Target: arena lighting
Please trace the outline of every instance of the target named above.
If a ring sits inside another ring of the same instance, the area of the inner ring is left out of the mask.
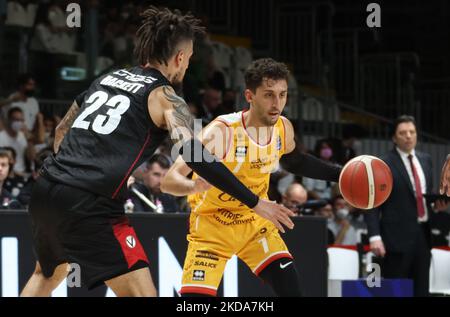
[[[60,71],[60,75],[62,80],[69,81],[81,81],[86,79],[86,70],[82,68],[76,67],[62,67]]]

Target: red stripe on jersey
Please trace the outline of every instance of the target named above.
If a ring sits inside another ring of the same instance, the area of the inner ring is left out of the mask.
[[[286,152],[286,129],[285,124],[283,119],[281,117],[281,121],[283,126],[284,135],[283,142],[283,153]]]
[[[230,125],[224,121],[219,119],[214,120],[221,123],[223,123],[227,128],[227,135],[228,133],[230,134],[228,142],[226,146],[226,148],[224,154],[222,158],[223,161],[227,155],[229,151],[231,146],[231,142],[233,141],[233,136]]]
[[[149,142],[150,138],[150,130],[147,135],[147,137],[141,149],[136,158],[128,170],[121,182],[112,196],[112,200],[113,199],[115,198],[122,187],[124,183],[128,178],[134,167],[138,161],[146,147]]]
[[[179,293],[182,294],[187,294],[185,293],[192,294],[204,294],[208,295],[215,296],[217,295],[217,291],[212,289],[201,287],[189,286],[185,286],[187,287],[182,287]]]
[[[121,247],[124,256],[127,262],[129,268],[130,268],[139,261],[141,260],[147,263],[149,262],[144,250],[141,244],[136,235],[134,228],[129,225],[128,217],[121,217],[120,222],[113,224],[113,232],[115,236]]]

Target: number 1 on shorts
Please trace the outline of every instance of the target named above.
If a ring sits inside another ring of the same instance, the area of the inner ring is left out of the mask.
[[[261,239],[257,242],[261,243],[262,247],[263,247],[264,253],[268,253],[269,251],[267,240],[265,237]]]

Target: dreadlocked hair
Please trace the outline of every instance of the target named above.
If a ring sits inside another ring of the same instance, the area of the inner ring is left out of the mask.
[[[176,9],[172,11],[167,8],[159,8],[151,6],[141,14],[143,20],[141,25],[136,34],[136,43],[134,53],[139,63],[143,65],[149,62],[156,62],[167,65],[170,58],[174,55],[179,43],[186,40],[194,40],[196,36],[201,36],[205,34],[205,28],[200,25],[201,21],[197,19],[190,13],[183,15],[180,11]]]

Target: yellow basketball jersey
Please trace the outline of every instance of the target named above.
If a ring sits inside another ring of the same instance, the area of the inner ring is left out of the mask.
[[[245,185],[254,193],[262,198],[267,198],[267,194],[269,185],[270,173],[277,169],[280,157],[283,155],[285,148],[285,132],[283,120],[280,116],[272,130],[272,134],[268,143],[262,145],[250,137],[248,131],[253,128],[245,127],[243,111],[220,116],[215,119],[222,122],[227,125],[230,138],[226,150],[227,152],[222,161],[229,170]],[[226,225],[243,223],[248,218],[253,216],[248,207],[229,195],[214,187],[208,190],[209,191],[188,196],[188,202],[190,203],[192,212],[200,214],[217,214],[216,220],[222,222]],[[194,173],[194,178],[198,176]]]

